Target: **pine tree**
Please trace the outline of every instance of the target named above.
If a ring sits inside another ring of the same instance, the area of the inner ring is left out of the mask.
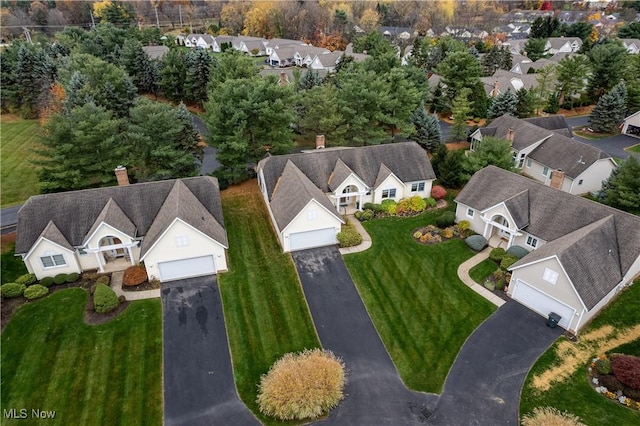
[[[137,87],[139,92],[146,93],[155,93],[155,88],[158,80],[157,71],[154,63],[144,51],[140,42],[134,39],[127,39],[124,44],[121,57],[120,62],[131,78],[133,83]]]
[[[640,163],[635,157],[630,156],[627,160],[623,161],[612,173],[610,177],[603,183],[603,188],[601,194],[601,198],[606,204],[633,214],[640,215]]]
[[[186,67],[184,54],[182,50],[178,49],[172,49],[163,56],[159,71],[160,79],[160,89],[167,98],[174,101],[180,101],[184,99],[185,95],[185,89]]]
[[[453,125],[451,129],[451,135],[455,141],[462,141],[466,140],[467,134],[467,126],[466,121],[469,117],[469,113],[471,112],[471,103],[468,98],[471,92],[467,87],[461,90],[459,95],[454,99],[452,107],[453,120]]]
[[[301,76],[297,86],[297,90],[308,90],[313,88],[322,84],[322,80],[317,71],[313,69],[308,68],[306,72]]]
[[[412,115],[411,121],[415,128],[415,129],[412,135],[413,140],[419,144],[429,152],[434,152],[442,143],[442,134],[438,119],[435,115],[427,114],[424,104],[422,102]]]
[[[516,94],[517,98],[516,111],[516,116],[519,118],[526,118],[530,117],[534,115],[535,103],[534,95],[530,91],[523,87]]]
[[[211,68],[213,60],[208,51],[201,49],[193,49],[188,52],[185,57],[186,63],[185,90],[188,101],[196,102],[202,105],[207,101],[207,87],[209,80]]]
[[[620,123],[624,120],[626,113],[627,92],[624,83],[620,81],[611,91],[600,97],[589,118],[590,127],[597,132],[604,133],[614,133],[617,129]]]
[[[487,118],[492,119],[499,117],[505,114],[515,115],[517,108],[518,99],[515,94],[509,90],[505,92],[500,94],[494,98],[492,103],[488,110]]]
[[[493,165],[500,168],[511,171],[514,165],[513,161],[511,143],[506,140],[489,136],[485,136],[474,151],[467,157],[464,167],[469,177],[476,172],[489,165]]]

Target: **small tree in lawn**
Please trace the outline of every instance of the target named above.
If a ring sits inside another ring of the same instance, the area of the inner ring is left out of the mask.
[[[489,165],[493,165],[500,168],[511,171],[514,165],[513,161],[511,143],[507,140],[493,137],[485,136],[482,141],[475,150],[467,158],[465,169],[469,176]]]
[[[421,103],[411,116],[411,123],[415,126],[415,130],[412,135],[412,138],[429,152],[433,152],[442,142],[442,132],[437,118],[435,115],[427,114],[424,103]]]
[[[487,116],[490,120],[501,116],[505,114],[513,115],[516,113],[517,105],[518,100],[515,94],[509,90],[505,92],[500,94],[494,98],[488,111]]]
[[[467,134],[467,126],[466,121],[469,117],[469,113],[471,112],[471,103],[468,98],[471,92],[469,88],[463,88],[453,101],[452,105],[453,125],[451,131],[453,139],[458,141],[462,140],[466,140]]]
[[[620,123],[624,120],[626,113],[627,92],[624,83],[620,82],[611,91],[600,97],[589,118],[590,126],[593,130],[603,133],[612,133],[616,131]]]
[[[603,188],[599,196],[603,202],[611,206],[637,215],[640,214],[640,161],[631,155],[627,160],[623,161],[612,173],[610,177],[603,183]]]

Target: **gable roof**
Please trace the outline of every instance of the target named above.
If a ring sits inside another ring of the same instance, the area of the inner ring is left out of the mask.
[[[276,184],[281,177],[286,164],[289,160],[323,193],[331,192],[329,185],[329,179],[338,159],[342,161],[367,185],[372,188],[375,186],[382,163],[400,179],[405,182],[435,179],[435,174],[425,151],[416,142],[400,142],[394,143],[352,148],[316,150],[312,152],[286,155],[269,156],[259,162],[258,169],[262,170],[269,200],[272,199]]]
[[[86,235],[82,245],[86,244],[87,240],[98,228],[103,222],[133,238],[135,235],[136,227],[112,198],[109,198],[105,206],[97,217],[94,223]]]
[[[273,193],[270,204],[273,215],[280,231],[284,229],[312,199],[319,203],[335,216],[338,220],[343,221],[325,194],[291,161],[287,160]]]
[[[564,115],[549,115],[551,116],[541,117],[524,118],[523,120],[545,129],[550,130],[568,137],[573,137],[573,134],[571,128],[566,121]]]
[[[71,245],[67,240],[62,234],[53,221],[49,221],[47,225],[40,235],[39,237],[44,238],[63,247],[73,251],[73,247]]]
[[[136,184],[32,196],[27,201],[20,210],[18,214],[16,250],[18,254],[28,252],[49,222],[53,222],[72,247],[82,247],[86,235],[111,199],[136,228],[138,237],[146,236],[161,208],[175,184],[176,180],[161,181]],[[180,180],[199,202],[204,209],[203,214],[208,212],[220,225],[224,224],[217,180],[211,177],[194,177]],[[108,215],[105,211],[105,216],[111,217],[112,212],[110,207]]]
[[[148,55],[150,59],[159,59],[163,57],[169,50],[170,49],[166,46],[162,45],[159,45],[155,46],[143,46],[142,48],[144,52]]]
[[[333,191],[334,191],[343,183],[345,179],[354,172],[339,158],[338,159],[335,166],[328,180],[328,188]]]
[[[517,268],[556,255],[570,278],[575,288],[586,307],[590,310],[621,281],[623,276],[620,267],[619,247],[616,236],[616,223],[614,215],[609,215],[554,241],[548,243],[535,250],[514,264],[511,269]]]
[[[505,199],[505,204],[510,213],[518,228],[521,229],[528,225],[529,221],[529,194],[528,190],[524,190],[506,200]]]
[[[630,269],[633,263],[640,255],[640,217],[635,216],[599,203],[555,189],[523,176],[500,169],[494,166],[489,166],[476,173],[458,195],[455,201],[481,211],[498,204],[526,190],[528,194],[529,206],[529,223],[523,230],[548,242],[564,237],[609,216],[613,216],[615,221],[615,233],[620,261],[620,269],[623,276]]]
[[[514,131],[512,145],[515,150],[519,151],[528,147],[535,143],[552,136],[553,132],[539,127],[531,123],[506,114],[497,118],[490,123],[486,128],[495,128],[493,135],[498,138],[506,139],[510,128]]]

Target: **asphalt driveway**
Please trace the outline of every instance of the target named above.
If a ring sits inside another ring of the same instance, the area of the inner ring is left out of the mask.
[[[560,328],[552,329],[546,326],[545,319],[512,299],[496,311],[471,335],[461,350],[446,380],[443,392],[434,407],[430,407],[433,413],[426,423],[433,425],[519,425],[518,417],[520,392],[526,375],[533,364],[538,358],[564,330]]]
[[[332,246],[295,252],[292,254],[315,325],[323,347],[332,351],[343,359],[348,370],[347,383],[345,390],[346,398],[322,423],[340,425],[400,425],[423,424],[425,420],[420,412],[423,407],[434,404],[437,396],[410,391],[403,384],[378,334],[371,321],[337,248]]]
[[[163,309],[164,421],[164,425],[260,425],[258,421],[238,397],[235,386],[220,296],[215,275],[163,283],[161,294]]]

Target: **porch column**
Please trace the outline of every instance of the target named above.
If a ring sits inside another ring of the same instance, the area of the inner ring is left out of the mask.
[[[512,246],[515,234],[510,232],[509,240],[508,242],[507,249],[511,247]]]
[[[104,267],[101,258],[101,252],[95,252],[96,258],[99,266],[99,270],[100,272],[104,272]]]
[[[363,202],[362,204],[363,199],[363,195],[361,193],[358,197],[358,210],[362,211],[363,209]]]
[[[131,248],[132,247],[127,247],[128,252],[130,260],[131,265],[134,265],[134,261],[133,254]]]
[[[490,225],[489,222],[485,222],[485,225],[483,233],[483,237],[487,238],[488,240],[488,237],[487,232]]]

